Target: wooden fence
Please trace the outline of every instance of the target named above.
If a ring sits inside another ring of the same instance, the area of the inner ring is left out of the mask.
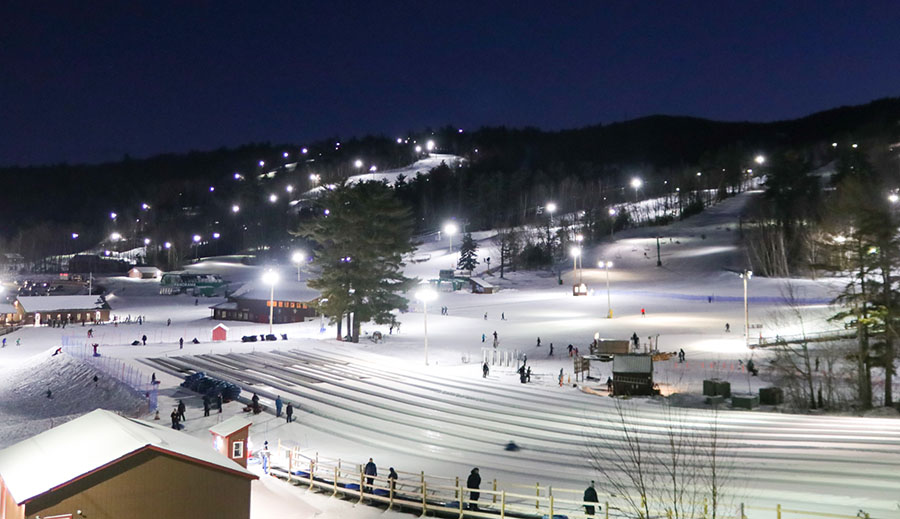
[[[270,462],[269,473],[299,486],[362,503],[387,505],[387,509],[406,509],[427,514],[468,518],[486,518],[599,519],[634,517],[630,512],[610,507],[608,499],[593,503],[582,501],[583,490],[570,489],[542,486],[538,481],[533,485],[507,483],[500,485],[497,480],[483,480],[480,489],[467,489],[465,478],[397,471],[397,479],[392,480],[383,472],[377,476],[366,475],[362,464],[312,455],[297,448],[284,446],[280,441]],[[732,510],[716,513],[716,519],[789,519],[812,518],[839,519],[878,519],[862,512],[855,516],[790,509],[781,507],[755,507],[741,503]],[[672,519],[672,512],[664,510],[647,519]],[[699,504],[703,511],[702,517],[710,517],[706,502]],[[594,514],[588,516],[584,506],[596,506]],[[481,494],[477,500],[472,499],[472,490]]]

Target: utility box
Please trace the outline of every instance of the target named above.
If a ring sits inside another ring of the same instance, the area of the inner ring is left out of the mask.
[[[731,395],[730,386],[730,382],[717,379],[709,379],[703,381],[703,396],[721,396],[728,399]]]
[[[752,394],[745,394],[737,395],[737,394],[732,396],[731,400],[733,408],[752,409],[759,406],[759,396]]]
[[[766,388],[761,388],[759,392],[759,400],[762,405],[778,405],[783,403],[783,390],[778,387],[770,387]]]
[[[714,396],[709,396],[705,399],[705,403],[709,405],[715,406],[719,406],[723,404],[725,399],[722,395],[716,395]]]

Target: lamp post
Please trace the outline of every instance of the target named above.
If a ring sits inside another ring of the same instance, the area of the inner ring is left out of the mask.
[[[198,261],[199,257],[199,244],[201,240],[202,239],[200,235],[194,235],[192,239],[193,239],[193,243],[195,247],[195,262]]]
[[[425,365],[429,365],[428,360],[428,342],[427,319],[427,303],[436,299],[438,294],[433,290],[429,288],[422,288],[416,292],[415,297],[423,303],[423,314],[424,336],[424,343]]]
[[[609,272],[613,266],[613,262],[609,261],[600,261],[597,265],[601,268],[605,268],[606,272],[606,285],[607,289],[608,309],[608,318],[612,319],[613,313],[611,307],[610,283]]]
[[[274,301],[274,287],[279,278],[277,271],[270,269],[264,273],[262,278],[263,282],[270,285],[269,315],[269,335],[273,334]]]
[[[753,275],[752,271],[745,269],[740,275],[743,281],[744,297],[745,328],[745,344],[749,349],[749,320],[748,297],[748,281]]]
[[[611,220],[610,227],[610,233],[611,239],[613,238],[614,234],[616,211],[614,208],[610,208],[608,211]]]
[[[447,235],[449,239],[449,251],[452,255],[452,237],[457,231],[458,233],[458,228],[456,224],[452,222],[448,222],[443,229]]]
[[[573,284],[576,280],[575,278],[577,273],[577,263],[578,259],[581,255],[582,252],[581,247],[571,247],[570,253],[573,258]]]
[[[545,208],[548,214],[547,239],[548,249],[552,262],[553,252],[552,246],[553,242],[551,236],[551,230],[553,222],[553,214],[557,209],[557,205],[553,202],[548,202],[545,204]]]
[[[295,251],[292,256],[292,262],[297,265],[297,282],[301,281],[301,270],[300,272],[302,262],[306,259],[305,253],[302,251]]]
[[[637,202],[638,198],[638,191],[642,185],[642,180],[636,177],[631,180],[630,186],[634,188],[635,192],[635,199]]]

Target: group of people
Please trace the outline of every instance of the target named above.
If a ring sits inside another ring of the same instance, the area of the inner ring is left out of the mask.
[[[284,409],[285,413],[286,423],[291,423],[293,420],[293,405],[289,401],[287,405]],[[276,418],[280,418],[282,413],[283,405],[283,401],[278,394],[275,401],[276,411]]]
[[[2,338],[2,347],[6,348],[5,347],[7,342],[7,338],[3,337],[5,338]],[[21,338],[17,338],[16,341],[16,346],[22,345],[21,344]]]
[[[179,430],[184,427],[179,423],[186,420],[185,413],[186,407],[183,400],[179,400],[178,404],[173,410],[170,416],[172,424],[171,427],[174,429]]]

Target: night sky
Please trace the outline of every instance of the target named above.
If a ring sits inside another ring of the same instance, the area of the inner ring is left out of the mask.
[[[304,1],[289,2],[129,2],[7,2],[0,11],[0,165],[106,161],[116,159],[264,141],[302,143],[315,139],[377,133],[392,136],[430,126],[530,125],[546,129],[569,128],[660,113],[728,120],[764,121],[796,117],[827,108],[900,95],[900,10],[894,1],[711,2],[695,1],[492,2]]]

